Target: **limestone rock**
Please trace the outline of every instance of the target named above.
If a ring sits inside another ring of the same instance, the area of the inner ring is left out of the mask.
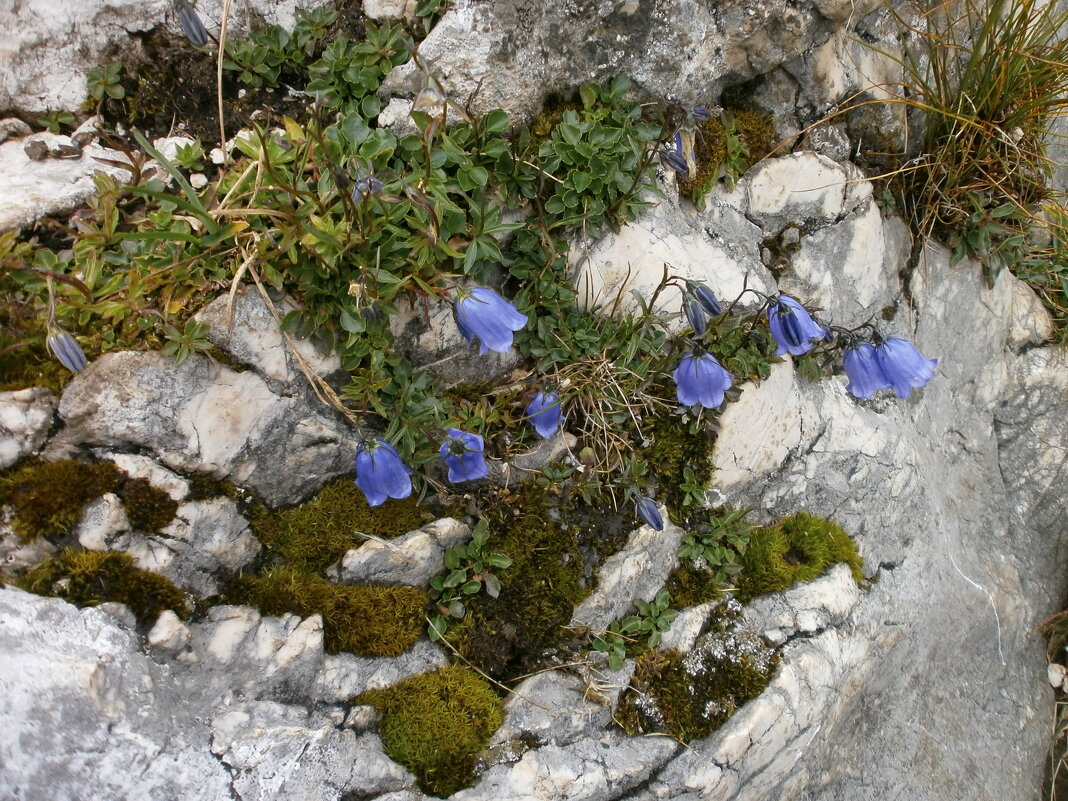
[[[663,278],[666,264],[669,274],[706,283],[721,300],[734,300],[745,286],[766,293],[773,292],[774,282],[761,262],[758,247],[761,232],[745,218],[745,211],[723,202],[715,192],[710,198],[705,213],[682,206],[672,185],[664,188],[666,195],[617,233],[610,232],[593,242],[582,240],[573,243],[569,259],[580,301],[585,307],[610,309],[617,304],[620,311],[634,311],[639,308],[632,292],[649,301]],[[657,311],[679,315],[677,327],[685,326],[685,319],[681,317],[681,293],[675,286],[664,290],[653,307]],[[753,303],[755,296],[746,295],[742,306]]]
[[[60,404],[60,415],[68,426],[53,443],[58,449],[82,443],[120,449],[133,447],[147,449],[168,467],[193,471],[211,471],[214,475],[257,490],[271,504],[296,503],[329,479],[350,470],[357,433],[303,397],[275,395],[262,378],[251,372],[239,373],[195,354],[177,367],[163,354],[147,352],[117,352],[104,355],[70,383]],[[275,466],[285,463],[288,469],[279,471]]]
[[[15,230],[31,224],[42,216],[73,210],[97,193],[92,177],[101,171],[122,181],[129,180],[129,170],[102,162],[98,159],[124,161],[123,154],[91,142],[80,149],[80,156],[69,158],[46,158],[32,161],[25,152],[26,140],[10,140],[0,145],[0,195],[6,200],[0,207],[0,231]],[[73,148],[71,137],[39,132],[33,139],[44,143],[45,148]],[[20,31],[26,26],[21,22],[11,22]],[[4,27],[3,12],[0,12],[0,28]],[[6,106],[0,98],[0,107]]]
[[[209,326],[209,339],[237,360],[252,367],[276,389],[298,382],[305,387],[305,379],[299,370],[296,356],[290,353],[278,324],[256,287],[245,286],[234,295],[232,305],[228,295],[221,295],[197,313],[196,320]],[[325,351],[311,341],[292,338],[296,353],[311,372],[323,378],[340,370],[340,359],[335,353]],[[279,320],[296,307],[290,302],[283,301],[275,305]]]
[[[147,641],[155,653],[170,655],[176,655],[182,652],[188,645],[192,634],[189,629],[172,610],[165,610],[158,618],[147,636]]]
[[[10,467],[22,458],[38,452],[46,440],[53,421],[57,401],[47,388],[36,387],[22,390],[0,393],[0,469]]]
[[[398,657],[388,658],[366,658],[347,653],[327,655],[323,661],[322,669],[316,678],[312,691],[316,698],[328,702],[347,702],[364,691],[389,687],[409,677],[441,668],[449,663],[445,650],[440,646],[421,638],[411,649]]]
[[[72,533],[82,547],[91,550],[114,550],[117,539],[124,533],[129,532],[131,527],[121,500],[115,493],[106,493],[86,506]]]
[[[238,704],[212,718],[212,751],[231,771],[235,794],[248,801],[270,801],[281,797],[321,798],[328,787],[332,795],[368,796],[409,786],[415,781],[407,771],[386,757],[377,736],[337,728],[330,722],[303,709],[274,702],[261,701]]]
[[[599,569],[597,588],[574,611],[570,626],[586,626],[596,630],[606,629],[611,622],[626,615],[635,599],[650,601],[662,587],[678,561],[677,553],[684,531],[671,523],[665,516],[665,529],[658,532],[647,524],[635,530],[624,547],[605,561]]]
[[[469,538],[471,532],[467,526],[452,518],[441,518],[421,528],[388,541],[369,540],[361,546],[347,552],[333,574],[337,581],[353,584],[374,582],[386,584],[401,584],[420,587],[428,586],[431,578],[444,570],[442,559],[446,550]]]
[[[650,0],[615,3],[573,3],[532,5],[513,0],[497,0],[491,3],[461,0],[451,6],[418,49],[423,63],[430,63],[448,95],[462,104],[470,101],[475,114],[501,107],[523,122],[539,111],[546,91],[569,89],[589,80],[606,80],[617,75],[630,75],[643,94],[676,99],[691,106],[718,97],[725,83],[738,83],[763,73],[827,38],[831,28],[819,7],[806,3],[792,5],[772,0],[754,4],[731,2],[713,7],[695,0]],[[413,95],[419,90],[420,76],[412,64],[395,69],[384,86],[387,93]],[[845,5],[832,0],[820,3],[823,8],[835,7],[835,18]]]
[[[96,609],[79,610],[60,600],[43,598],[10,589],[0,589],[0,646],[5,656],[0,662],[0,759],[4,764],[4,789],[24,799],[62,798],[83,801],[100,798],[183,798],[195,787],[197,797],[209,801],[231,800],[229,772],[207,750],[209,731],[188,702],[182,687],[141,652],[136,634],[119,626],[109,615]]]

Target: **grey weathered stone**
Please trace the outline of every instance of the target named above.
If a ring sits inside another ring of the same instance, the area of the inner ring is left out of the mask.
[[[129,531],[131,527],[123,504],[120,498],[113,493],[107,493],[91,502],[85,507],[80,518],[71,533],[82,547],[91,550],[113,550],[116,542],[120,535]]]
[[[98,609],[78,610],[60,600],[43,598],[10,589],[0,589],[0,721],[0,760],[3,764],[3,794],[32,801],[60,798],[82,801],[104,798],[156,799],[188,797],[191,787],[204,801],[229,801],[231,797],[229,772],[208,750],[210,730],[187,701],[182,685],[140,651],[137,635]]]
[[[850,4],[832,2],[789,4],[772,0],[756,4],[730,3],[712,6],[692,0],[635,0],[619,3],[576,2],[532,5],[513,0],[497,0],[491,3],[462,0],[452,5],[418,49],[423,62],[430,65],[446,92],[459,103],[469,102],[477,114],[499,106],[523,121],[537,113],[548,91],[569,89],[589,80],[605,80],[620,74],[631,76],[642,94],[676,99],[685,104],[707,104],[719,96],[721,87],[760,75],[828,38],[835,25],[829,22],[825,10],[837,21],[872,9],[874,3]],[[385,91],[412,96],[421,88],[419,74],[412,64],[397,68],[386,80]]]
[[[581,304],[586,307],[635,311],[640,307],[631,293],[637,292],[648,302],[664,276],[665,264],[669,264],[668,274],[706,283],[722,300],[733,300],[745,286],[768,294],[775,284],[759,257],[760,232],[745,216],[745,210],[722,200],[719,192],[711,193],[703,213],[681,203],[674,186],[665,182],[663,198],[650,198],[654,204],[617,233],[609,232],[593,242],[580,238],[572,244],[569,261]],[[685,327],[685,319],[681,315],[681,293],[676,286],[663,291],[654,306],[655,311],[679,315],[674,327]],[[748,295],[741,301],[743,306],[755,304],[755,296]]]
[[[261,546],[233,501],[225,497],[217,497],[203,501],[188,501],[180,504],[172,521],[158,532],[128,532],[115,538],[109,549],[130,552],[137,566],[164,575],[180,587],[203,597],[210,597],[219,594],[221,581],[250,564],[260,552]]]
[[[469,538],[471,529],[453,518],[441,518],[421,528],[387,541],[370,540],[358,548],[347,552],[340,563],[331,573],[336,580],[352,584],[375,582],[385,584],[400,584],[422,587],[428,586],[431,578],[444,570],[442,559],[446,550]]]
[[[212,752],[230,769],[235,795],[247,801],[269,801],[280,798],[334,798],[346,795],[373,795],[406,787],[414,783],[414,777],[383,754],[380,738],[372,734],[355,734],[352,730],[339,729],[330,722],[302,708],[268,701],[239,703],[212,718]]]
[[[160,614],[152,628],[147,635],[147,641],[156,654],[175,656],[185,650],[191,640],[191,633],[188,627],[178,617],[172,610],[166,610]]]
[[[678,561],[677,553],[684,531],[670,522],[664,513],[665,528],[658,532],[646,524],[632,532],[626,545],[602,564],[599,570],[597,587],[574,611],[570,626],[584,626],[597,630],[606,629],[611,622],[627,614],[635,599],[650,601],[662,587]]]
[[[391,658],[367,658],[344,653],[326,656],[311,691],[317,699],[330,703],[345,703],[366,690],[389,687],[407,678],[443,667],[449,663],[446,651],[440,646],[421,638],[411,649],[400,656]]]
[[[318,402],[301,396],[274,394],[263,379],[253,372],[236,372],[199,355],[190,356],[180,367],[158,352],[116,352],[101,357],[68,385],[58,409],[67,426],[52,444],[60,451],[80,443],[120,449],[134,447],[150,450],[169,468],[207,472],[257,490],[271,504],[295,503],[333,477],[349,471],[358,433],[326,411]],[[286,470],[275,469],[284,462]]]
[[[35,161],[28,157],[24,148],[25,140],[10,140],[0,145],[0,197],[4,197],[4,203],[0,205],[0,231],[14,230],[29,225],[42,216],[73,210],[97,193],[92,177],[97,173],[105,173],[123,181],[129,180],[129,170],[99,161],[101,159],[123,162],[123,154],[91,142],[85,145],[79,158],[46,158]],[[71,137],[47,133],[37,133],[33,138],[45,143],[46,147],[72,147]],[[5,105],[0,98],[0,108]]]
[[[57,402],[49,389],[39,387],[0,393],[0,469],[9,467],[21,459],[38,451],[43,446],[52,425]]]
[[[251,366],[277,391],[296,382],[304,387],[306,380],[298,368],[298,356],[312,373],[325,378],[340,370],[340,360],[336,353],[325,351],[309,340],[291,339],[297,355],[291,354],[277,321],[256,287],[246,285],[240,288],[231,300],[228,294],[221,295],[197,313],[196,320],[209,326],[208,336],[212,342],[238,361]],[[284,300],[274,305],[279,320],[296,307],[291,302]]]

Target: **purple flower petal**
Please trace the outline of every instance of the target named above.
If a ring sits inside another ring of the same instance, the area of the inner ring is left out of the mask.
[[[692,355],[683,358],[673,374],[677,387],[677,398],[680,403],[687,406],[700,405],[706,408],[716,408],[722,404],[726,390],[730,388],[733,382],[731,374],[721,366],[713,356],[706,353],[698,358]]]

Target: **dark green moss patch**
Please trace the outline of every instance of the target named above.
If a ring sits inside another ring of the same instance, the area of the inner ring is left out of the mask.
[[[313,499],[299,506],[272,511],[260,508],[252,514],[251,523],[254,532],[270,552],[276,555],[286,566],[317,574],[342,557],[347,551],[367,541],[357,531],[383,538],[391,538],[418,528],[431,520],[433,516],[420,507],[414,497],[401,500],[390,499],[378,507],[369,507],[363,494],[354,484],[351,478],[345,477],[325,486]]]
[[[386,753],[417,776],[420,789],[435,796],[445,797],[474,783],[477,756],[487,746],[492,735],[503,721],[503,709],[500,700],[486,683],[473,671],[459,664],[408,679],[390,688],[365,692],[354,702],[372,705],[382,713],[380,732]]]
[[[232,483],[219,479],[207,473],[195,473],[187,477],[189,484],[188,501],[203,501],[217,497],[224,496],[236,501],[240,499],[240,493]]]
[[[124,480],[118,489],[118,493],[124,505],[129,522],[134,530],[144,532],[158,532],[169,524],[175,517],[178,507],[178,502],[174,500],[166,493],[155,487],[145,478],[137,478]]]
[[[711,457],[716,435],[705,426],[697,426],[695,431],[691,432],[691,428],[682,418],[670,415],[663,415],[655,421],[651,434],[652,442],[644,457],[655,471],[662,498],[666,502],[671,519],[681,526],[689,512],[682,503],[687,493],[681,488],[686,481],[684,470],[689,467],[693,472],[695,483],[706,487],[710,482],[714,468]]]
[[[723,595],[714,571],[710,569],[695,567],[691,561],[684,559],[673,572],[665,585],[671,596],[673,604],[676,608],[682,609],[715,600]]]
[[[464,621],[450,628],[448,638],[465,658],[480,669],[502,679],[536,668],[538,656],[552,647],[564,636],[574,608],[591,590],[585,574],[581,527],[568,523],[563,509],[551,505],[554,500],[540,486],[529,484],[514,491],[500,490],[484,500],[483,512],[490,525],[490,548],[507,554],[512,560],[511,566],[496,573],[502,585],[497,599],[484,595],[471,596]]]
[[[72,460],[64,460],[59,462],[26,464],[7,473],[0,477],[0,505],[10,505],[14,508],[13,530],[23,540],[32,541],[41,537],[61,536],[69,533],[78,520],[85,505],[96,498],[115,489],[123,475],[112,462],[88,464]]]
[[[162,611],[169,609],[182,617],[188,617],[188,609],[183,592],[165,577],[135,567],[129,554],[116,552],[100,552],[66,548],[26,574],[18,582],[19,587],[36,594],[62,598],[80,607],[93,606],[105,602],[116,602],[126,604],[142,625],[152,624]]]
[[[811,581],[824,573],[828,567],[840,562],[848,564],[856,581],[862,583],[861,561],[854,542],[845,531],[831,521],[802,512],[790,516],[773,525],[754,530],[743,558],[743,568],[738,577],[737,599],[744,604],[761,594],[783,590],[796,583]]]
[[[346,651],[362,656],[391,657],[400,655],[413,646],[421,633],[429,600],[425,590],[404,586],[338,585],[291,569],[275,568],[260,575],[236,579],[225,595],[226,602],[254,606],[264,614],[274,616],[291,613],[304,617],[321,613],[323,620],[325,650],[332,653]]]
[[[711,631],[702,636],[693,650],[686,654],[673,650],[648,652],[638,659],[630,687],[622,694],[615,720],[629,734],[666,733],[684,743],[709,734],[722,726],[739,707],[762,692],[778,665],[778,656],[762,642],[757,634],[737,624],[739,607],[732,603],[721,610],[723,616]]]
[[[694,175],[678,181],[680,193],[697,201],[710,191],[714,183],[724,176],[724,165],[728,158],[727,131],[720,119],[714,115],[708,120],[698,124],[694,142],[694,153],[697,169]],[[746,163],[751,166],[770,153],[774,145],[775,135],[774,123],[770,115],[751,110],[733,110],[729,112],[738,137],[746,146],[747,152]]]

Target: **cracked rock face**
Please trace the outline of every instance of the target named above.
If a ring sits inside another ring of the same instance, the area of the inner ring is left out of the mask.
[[[303,395],[276,395],[264,379],[254,372],[238,372],[196,354],[176,368],[171,359],[159,353],[120,352],[104,355],[69,384],[58,412],[67,425],[51,446],[56,451],[84,443],[119,450],[139,447],[155,454],[165,466],[188,471],[204,471],[258,491],[270,504],[296,503],[331,478],[351,470],[350,460],[356,446],[355,432]],[[274,469],[280,463],[288,465],[284,472]]]
[[[49,390],[40,387],[0,393],[0,469],[10,467],[22,458],[35,453],[43,446],[53,422],[56,400]]]

